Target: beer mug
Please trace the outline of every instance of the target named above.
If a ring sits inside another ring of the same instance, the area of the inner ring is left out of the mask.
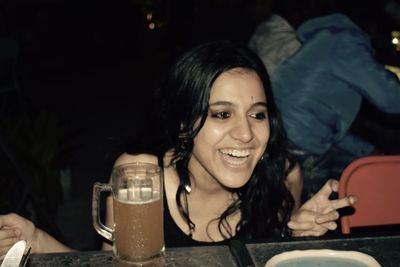
[[[92,209],[93,225],[97,232],[105,238],[113,242],[113,249],[114,259],[120,262],[131,263],[148,261],[162,255],[165,249],[164,242],[163,219],[163,177],[161,168],[154,164],[137,162],[122,165],[114,167],[111,174],[111,184],[95,183],[93,190],[93,201]],[[100,193],[103,191],[111,191],[113,199],[114,229],[111,229],[103,224],[99,218],[100,202]]]

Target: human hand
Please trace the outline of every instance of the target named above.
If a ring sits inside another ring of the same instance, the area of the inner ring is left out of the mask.
[[[34,239],[36,228],[32,222],[14,213],[4,215],[0,215],[0,258],[3,258],[4,256],[14,243],[20,240],[27,240],[27,246],[31,247]]]
[[[293,236],[320,236],[324,234],[329,230],[333,230],[337,228],[336,220],[339,218],[339,214],[337,210],[341,208],[353,205],[357,200],[357,196],[349,196],[331,201],[329,198],[332,192],[337,192],[339,185],[338,181],[330,179],[315,195],[302,205],[298,211],[291,215],[291,219],[288,224],[288,228],[292,229]]]

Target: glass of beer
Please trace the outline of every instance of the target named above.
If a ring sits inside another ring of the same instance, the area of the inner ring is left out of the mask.
[[[111,174],[111,184],[95,183],[93,190],[93,202],[92,209],[93,223],[94,227],[98,233],[107,239],[113,242],[113,249],[114,259],[122,265],[147,262],[164,254],[163,210],[163,177],[161,168],[154,164],[137,162],[122,165],[114,167]],[[100,205],[100,193],[103,191],[111,191],[113,199],[114,229],[109,228],[102,223],[99,217]]]

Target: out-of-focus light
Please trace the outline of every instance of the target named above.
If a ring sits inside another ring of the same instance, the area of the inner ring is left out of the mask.
[[[394,46],[395,44],[396,50],[396,51],[400,51],[400,31],[392,31],[391,34],[392,39],[391,41]]]
[[[154,30],[155,28],[155,23],[151,22],[152,23],[149,23],[148,27],[150,30]]]
[[[151,21],[153,17],[153,14],[151,13],[147,13],[146,15],[146,19],[149,21]]]

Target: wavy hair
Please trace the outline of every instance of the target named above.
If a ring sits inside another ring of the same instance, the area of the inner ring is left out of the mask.
[[[175,165],[180,181],[176,196],[176,200],[181,214],[189,225],[189,229],[193,230],[195,226],[191,220],[187,203],[187,188],[190,184],[190,173],[188,169],[188,165],[193,149],[193,140],[204,124],[208,115],[210,91],[215,80],[223,73],[235,68],[241,68],[256,72],[263,84],[267,101],[268,116],[270,124],[270,138],[264,155],[255,168],[251,177],[245,185],[239,188],[230,190],[238,196],[237,200],[228,207],[218,219],[219,230],[225,239],[233,237],[232,230],[227,222],[227,217],[240,209],[241,217],[235,229],[238,236],[248,239],[253,238],[266,238],[288,234],[289,230],[286,225],[290,217],[294,204],[293,198],[285,185],[286,177],[294,165],[288,152],[286,144],[286,139],[278,111],[274,103],[268,74],[261,60],[245,46],[225,41],[216,41],[198,46],[181,56],[171,69],[160,90],[161,106],[161,120],[164,140],[165,150],[172,149],[173,153],[171,164]],[[196,123],[200,117],[200,124]]]

